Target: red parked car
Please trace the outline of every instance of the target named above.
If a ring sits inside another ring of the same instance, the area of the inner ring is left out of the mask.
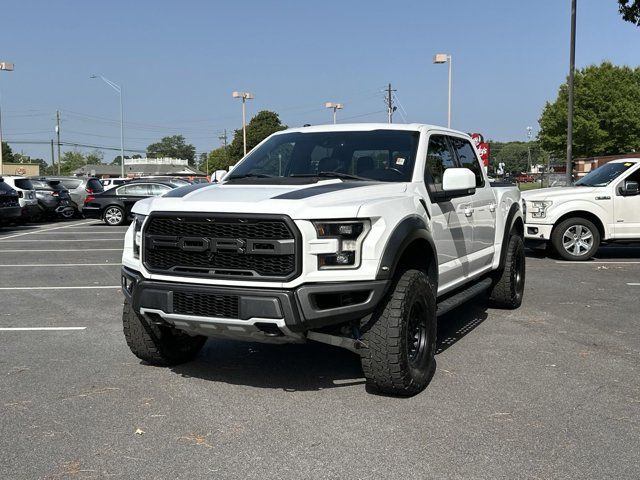
[[[525,174],[521,174],[516,176],[515,175],[515,180],[519,183],[530,183],[535,181],[535,180],[531,175]]]

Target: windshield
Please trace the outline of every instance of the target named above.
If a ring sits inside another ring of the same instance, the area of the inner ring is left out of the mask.
[[[369,180],[389,182],[402,182],[411,181],[419,136],[419,132],[396,130],[375,130],[373,131],[337,131],[314,133],[293,132],[275,135],[247,156],[224,180],[229,181],[241,178],[250,178],[265,183],[274,182],[277,176],[278,183],[297,180],[301,177],[307,177],[312,181],[316,181],[320,178],[340,178],[344,180]]]
[[[623,163],[608,163],[596,169],[575,183],[576,186],[581,186],[602,187],[607,185],[632,166],[635,164],[632,162],[625,162]]]

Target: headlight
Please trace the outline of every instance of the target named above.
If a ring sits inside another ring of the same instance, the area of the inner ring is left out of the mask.
[[[134,258],[140,258],[140,250],[142,243],[142,236],[141,232],[142,226],[146,217],[145,215],[138,214],[134,214],[134,241],[133,250]]]
[[[531,201],[531,208],[529,209],[532,218],[546,218],[547,209],[552,205],[553,201]]]
[[[339,269],[358,268],[360,264],[361,250],[362,243],[367,234],[370,229],[370,220],[343,220],[341,221],[319,221],[313,222],[317,233],[318,238],[334,238],[338,240],[338,247],[336,253],[318,254],[318,269]]]

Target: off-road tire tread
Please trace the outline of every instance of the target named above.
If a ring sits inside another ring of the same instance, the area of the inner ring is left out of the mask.
[[[523,295],[517,296],[514,290],[512,271],[515,267],[515,261],[516,255],[522,255],[524,263],[524,243],[522,239],[519,235],[511,235],[509,239],[504,267],[497,275],[489,295],[489,299],[492,306],[497,308],[512,309],[518,309],[522,303]],[[526,271],[526,267],[524,268],[523,275]]]
[[[125,302],[123,308],[123,329],[126,342],[133,354],[142,360],[150,364],[160,366],[170,366],[186,362],[193,359],[198,353],[206,341],[206,336],[196,336],[180,335],[179,339],[168,327],[161,327],[151,324],[143,317],[134,312],[129,302]]]
[[[429,382],[431,375],[427,375],[424,381],[416,382],[411,376],[402,346],[403,341],[402,330],[403,314],[406,310],[409,290],[413,288],[419,288],[426,297],[432,316],[431,321],[434,322],[429,355],[429,369],[433,368],[435,364],[433,357],[435,353],[435,328],[436,316],[434,290],[428,277],[424,272],[417,270],[406,270],[398,279],[380,310],[374,313],[372,318],[363,334],[363,342],[365,346],[360,351],[362,366],[368,386],[381,393],[402,396],[411,396],[423,390]]]

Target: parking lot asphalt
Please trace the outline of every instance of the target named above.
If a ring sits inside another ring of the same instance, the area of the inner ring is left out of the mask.
[[[594,262],[568,263],[530,253],[527,262],[527,283],[523,307],[515,311],[490,310],[480,298],[439,320],[437,371],[427,390],[411,399],[398,399],[367,393],[357,357],[349,352],[321,344],[279,346],[210,340],[194,362],[168,369],[146,366],[130,353],[123,337],[120,317],[122,300],[119,284],[120,254],[125,227],[107,227],[95,221],[78,220],[0,229],[0,470],[2,478],[18,479],[103,478],[367,478],[638,478],[640,445],[640,247],[603,247]]]

